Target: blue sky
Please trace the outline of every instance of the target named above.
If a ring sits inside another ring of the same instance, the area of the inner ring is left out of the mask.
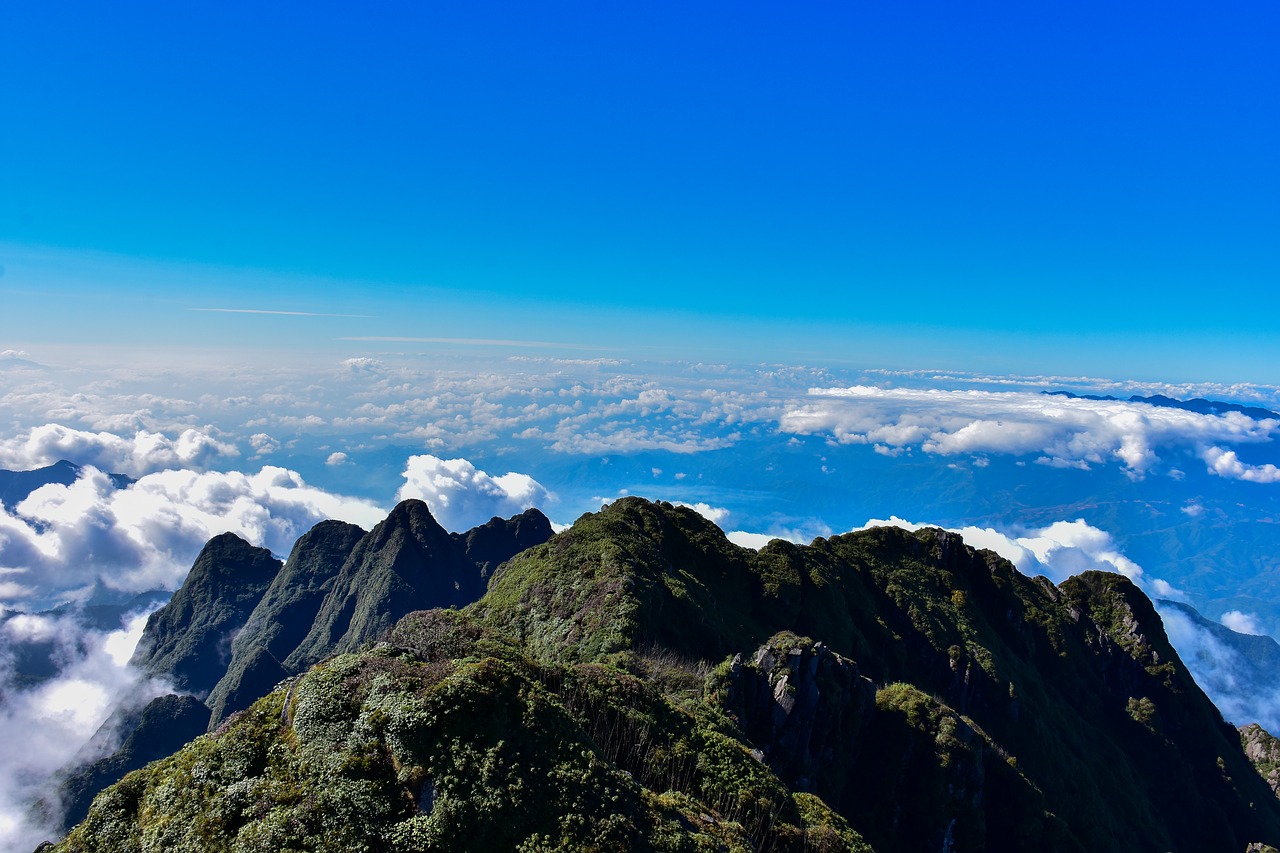
[[[6,11],[0,65],[0,294],[6,302],[0,344],[29,348],[67,343],[321,347],[352,353],[391,345],[344,338],[406,337],[528,340],[688,356],[801,359],[892,366],[1105,373],[1154,379],[1270,382],[1280,379],[1275,319],[1280,230],[1280,62],[1272,41],[1280,15],[1274,4],[988,4],[980,6],[816,3],[797,11],[770,4],[439,4],[179,7],[173,4],[26,4]],[[191,308],[242,308],[361,316],[217,315]]]
[[[299,534],[327,516],[372,526],[401,498],[420,497],[454,531],[537,503],[560,525],[625,493],[689,503],[748,546],[776,536],[804,542],[880,520],[947,525],[1032,572],[1124,571],[1151,594],[1181,597],[1223,623],[1280,636],[1280,418],[1192,412],[1127,400],[1133,394],[1238,401],[1280,412],[1280,50],[1280,4],[1262,0],[1213,5],[1177,2],[805,3],[87,3],[69,0],[0,6],[0,469],[27,470],[65,459],[88,467],[72,486],[48,485],[0,514],[0,609],[36,610],[100,590],[176,589],[207,538],[228,530],[284,555]],[[0,685],[0,740],[31,747],[0,769],[0,847],[29,850],[25,785],[62,767],[134,678],[71,632],[64,675],[100,685],[95,698],[73,690],[56,703]],[[1270,685],[1245,687],[1248,709],[1215,697],[1236,721],[1275,720]],[[1045,389],[1118,396],[1114,402],[1044,396]],[[49,718],[73,710],[78,730],[51,727]],[[102,471],[138,478],[118,489]]]

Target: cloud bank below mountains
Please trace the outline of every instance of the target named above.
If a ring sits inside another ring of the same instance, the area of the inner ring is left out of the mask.
[[[86,593],[98,581],[121,591],[137,592],[152,588],[176,589],[206,540],[228,530],[278,554],[287,554],[296,538],[322,519],[337,518],[368,526],[383,518],[383,510],[370,502],[338,496],[307,485],[297,473],[269,465],[252,474],[171,470],[147,474],[125,489],[116,488],[109,476],[89,466],[72,485],[48,484],[37,489],[10,511],[0,515],[0,603],[10,603],[27,598],[47,601],[66,594]]]
[[[175,438],[146,430],[139,430],[129,438],[106,432],[93,432],[71,428],[58,424],[45,424],[28,431],[23,435],[0,442],[0,469],[23,470],[46,466],[61,460],[135,477],[175,468],[203,470],[220,460],[239,457],[238,447],[194,428],[185,429]]]
[[[17,615],[0,624],[0,649],[22,642],[52,642],[62,669],[54,678],[28,688],[14,684],[9,660],[0,655],[0,741],[6,745],[0,753],[0,850],[30,850],[55,835],[55,827],[41,826],[39,816],[30,805],[42,797],[55,797],[51,776],[74,759],[97,759],[100,755],[85,756],[81,751],[120,702],[143,703],[167,690],[160,684],[142,685],[140,673],[127,664],[145,627],[146,612],[129,615],[117,631],[87,630],[70,615],[54,616]]]
[[[1055,467],[1084,468],[1118,462],[1131,477],[1140,478],[1163,465],[1169,474],[1168,455],[1189,452],[1201,460],[1209,472],[1225,478],[1280,483],[1280,471],[1273,465],[1254,466],[1246,463],[1224,445],[1268,443],[1280,429],[1280,420],[1257,420],[1236,412],[1212,415],[1134,402],[1073,399],[1024,391],[1000,391],[857,387],[811,389],[808,401],[787,411],[779,421],[781,432],[799,435],[824,435],[840,445],[868,445],[887,456],[915,450],[940,456],[1002,454],[1035,457],[1035,462]]]

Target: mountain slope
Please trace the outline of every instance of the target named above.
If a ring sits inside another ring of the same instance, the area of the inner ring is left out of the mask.
[[[506,520],[495,519],[466,534],[445,534],[421,501],[406,501],[371,532],[340,521],[323,521],[298,540],[285,564],[229,533],[212,539],[201,552],[181,589],[149,619],[133,662],[149,674],[206,699],[196,712],[185,709],[181,726],[155,738],[135,728],[150,719],[162,719],[171,697],[159,697],[141,715],[127,714],[110,725],[112,735],[125,739],[120,751],[88,766],[67,768],[62,774],[61,795],[69,822],[82,819],[90,797],[125,774],[178,747],[190,734],[173,741],[173,732],[188,733],[193,720],[209,730],[272,691],[276,684],[339,650],[339,644],[360,645],[365,631],[373,639],[409,610],[466,603],[482,594],[484,567],[467,556],[473,551],[491,565],[552,534],[549,522],[535,509]]]
[[[1123,576],[1089,573],[1055,586],[939,530],[873,529],[798,546],[776,541],[757,552],[737,547],[692,510],[628,498],[580,519],[571,529],[506,561],[480,600],[466,609],[406,614],[376,645],[332,657],[225,722],[220,730],[107,790],[59,850],[432,849],[880,850],[1243,850],[1250,842],[1280,843],[1280,802],[1249,763],[1235,734],[1200,691],[1175,653],[1149,600]],[[414,553],[442,542],[416,506],[402,506],[347,557],[383,577],[370,598],[345,596],[352,609],[379,607]]]
[[[207,696],[227,669],[233,637],[245,624],[282,565],[265,549],[252,546],[234,534],[224,533],[210,540],[197,557],[184,583],[168,604],[151,614],[132,662],[148,674],[169,679],[176,689],[202,697]]]
[[[386,519],[358,541],[333,582],[332,590],[326,597],[309,632],[283,662],[287,670],[298,671],[336,652],[352,651],[376,639],[406,613],[427,607],[462,606],[480,597],[485,586],[478,567],[467,558],[465,548],[437,523],[422,500],[406,500],[397,505]]]
[[[319,523],[297,541],[283,567],[276,575],[231,644],[231,659],[224,674],[213,688],[207,700],[214,725],[230,713],[244,708],[263,695],[288,674],[282,663],[301,643],[310,631],[337,578],[335,568],[343,565],[366,532],[356,525],[332,520]]]

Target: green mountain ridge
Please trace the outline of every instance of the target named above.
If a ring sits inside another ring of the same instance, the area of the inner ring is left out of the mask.
[[[169,753],[192,736],[191,727],[201,718],[200,730],[216,728],[229,715],[249,707],[283,680],[344,649],[355,649],[389,629],[396,619],[413,610],[467,603],[481,596],[487,566],[553,534],[549,521],[536,509],[506,520],[496,518],[465,534],[449,534],[435,522],[422,501],[402,501],[372,532],[340,521],[323,521],[299,538],[284,564],[230,532],[208,541],[178,592],[149,618],[133,661],[145,674],[189,695],[200,711],[183,704],[183,715],[157,737],[138,739],[133,730],[141,721],[170,719],[171,697],[157,697],[141,713],[113,714],[95,740],[122,740],[120,750],[89,763],[67,768],[60,774],[60,793],[66,824],[82,821],[94,793],[156,757],[157,742]]]
[[[688,508],[627,497],[499,563],[480,600],[434,611],[410,607],[422,579],[405,569],[405,553],[449,553],[424,506],[397,506],[380,537],[322,537],[343,560],[324,601],[344,601],[345,622],[309,605],[336,655],[314,663],[173,755],[130,774],[102,793],[57,850],[872,850],[1235,850],[1280,842],[1280,802],[1171,648],[1151,602],[1123,576],[1091,572],[1054,585],[940,530],[873,529],[795,545],[777,540],[756,552],[731,544],[717,527]],[[282,665],[271,620],[260,614],[252,642],[243,630],[231,645],[246,698]],[[298,574],[258,601],[297,602],[324,586],[298,562]],[[352,591],[349,567],[378,581]],[[363,625],[351,643],[329,625]]]

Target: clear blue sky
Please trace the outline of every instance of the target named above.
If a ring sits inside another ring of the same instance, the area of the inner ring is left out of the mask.
[[[141,338],[443,336],[619,343],[701,341],[712,352],[776,346],[778,356],[941,361],[955,368],[1078,370],[1197,379],[1280,381],[1280,296],[1280,7],[1271,2],[1191,3],[554,3],[451,4],[10,3],[0,17],[0,244],[0,347],[106,335],[101,325],[141,324]],[[370,318],[298,318],[200,314],[190,307],[234,307],[366,315]]]

